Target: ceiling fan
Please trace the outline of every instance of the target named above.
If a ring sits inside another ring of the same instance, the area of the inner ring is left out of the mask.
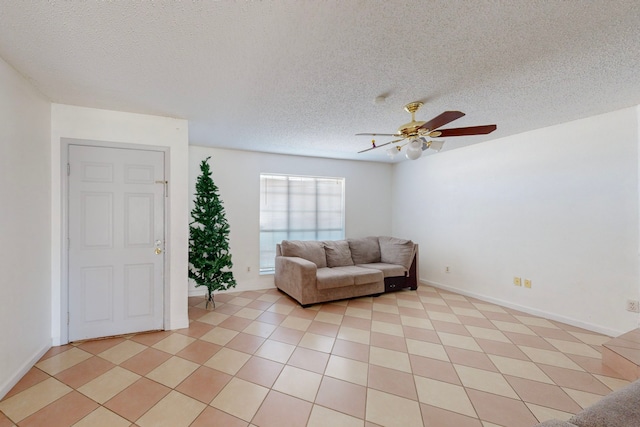
[[[428,121],[415,121],[415,112],[422,107],[423,103],[418,101],[407,104],[404,109],[411,114],[412,120],[409,122],[400,126],[395,134],[372,133],[359,133],[355,135],[382,136],[386,136],[398,138],[377,146],[374,138],[372,141],[372,147],[358,152],[358,154],[388,145],[408,140],[402,144],[392,147],[387,150],[387,154],[392,158],[401,151],[403,147],[408,146],[406,150],[406,157],[412,160],[418,159],[422,154],[423,151],[430,148],[439,152],[445,142],[441,141],[430,141],[426,138],[465,136],[489,134],[498,128],[495,124],[489,125],[443,129],[438,129],[441,127],[464,116],[466,114],[459,111],[446,111]]]

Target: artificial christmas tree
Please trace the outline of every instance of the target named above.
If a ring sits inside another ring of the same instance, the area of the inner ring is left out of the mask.
[[[195,281],[196,287],[207,286],[207,297],[206,308],[211,304],[215,307],[213,292],[217,290],[226,290],[237,285],[231,271],[232,263],[228,242],[229,228],[222,203],[218,194],[218,189],[212,179],[207,157],[200,165],[201,175],[197,178],[194,208],[191,212],[192,221],[189,225],[190,236],[189,245],[189,277]]]

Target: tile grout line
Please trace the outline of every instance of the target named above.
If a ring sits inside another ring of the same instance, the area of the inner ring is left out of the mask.
[[[287,314],[279,323],[275,324],[267,323],[275,327],[265,336],[258,336],[263,339],[262,345],[263,344],[268,341],[272,341],[284,343],[283,341],[278,341],[278,338],[272,338],[276,331],[280,328],[287,328],[281,325],[285,319],[293,318],[297,319],[298,323],[301,319],[309,320],[309,324],[305,328],[304,330],[299,330],[302,334],[295,345],[293,345],[293,349],[289,355],[284,363],[278,362],[285,368],[289,366],[295,367],[295,365],[288,365],[296,350],[300,348],[305,349],[312,351],[316,351],[320,353],[327,354],[328,356],[327,362],[325,363],[323,371],[320,375],[320,382],[317,389],[316,389],[313,401],[309,402],[306,398],[301,400],[311,403],[311,409],[307,417],[307,422],[309,422],[313,408],[316,405],[321,406],[332,411],[337,411],[343,414],[350,415],[339,410],[316,403],[322,382],[324,378],[333,378],[326,375],[329,360],[334,354],[335,349],[338,342],[338,337],[340,333],[340,327],[344,326],[345,318],[346,318],[348,324],[353,325],[368,323],[368,328],[363,330],[369,335],[369,343],[367,346],[368,350],[367,361],[367,379],[364,388],[364,393],[365,398],[364,407],[364,415],[362,419],[363,421],[372,422],[367,420],[367,410],[369,402],[369,393],[370,389],[373,389],[371,382],[371,368],[372,366],[370,356],[372,348],[376,347],[386,351],[394,352],[399,350],[393,350],[391,344],[376,343],[376,346],[371,340],[372,334],[380,334],[387,335],[390,337],[395,337],[395,335],[385,334],[385,332],[380,330],[376,331],[373,330],[375,327],[374,321],[377,322],[387,323],[390,325],[399,325],[401,328],[402,335],[400,338],[404,341],[406,350],[399,351],[405,354],[409,363],[410,374],[412,379],[412,389],[415,393],[417,399],[408,399],[410,401],[416,402],[418,406],[420,414],[423,420],[425,419],[426,415],[424,412],[423,402],[421,402],[418,393],[418,388],[416,382],[416,376],[420,376],[415,373],[415,369],[412,365],[411,359],[408,347],[407,346],[407,331],[402,321],[403,312],[410,313],[412,302],[418,303],[423,307],[422,310],[425,314],[425,318],[431,320],[431,316],[429,316],[429,309],[425,307],[425,301],[421,297],[427,295],[427,292],[420,293],[420,287],[417,292],[410,295],[394,295],[390,296],[383,301],[386,303],[388,299],[393,301],[393,304],[388,304],[399,308],[397,315],[398,317],[399,324],[394,323],[390,323],[380,320],[374,320],[374,313],[379,312],[374,309],[375,300],[367,299],[369,298],[354,300],[350,300],[341,304],[335,304],[337,306],[341,306],[345,308],[344,313],[342,315],[340,325],[336,325],[338,328],[333,336],[329,336],[333,341],[330,348],[328,354],[327,352],[308,347],[301,346],[300,343],[303,338],[306,334],[311,334],[323,337],[325,337],[325,335],[315,332],[309,332],[309,328],[316,322],[328,325],[332,325],[321,320],[315,320],[322,311],[322,306],[315,310],[313,317],[310,313],[309,316],[299,316],[303,313],[296,311],[300,309],[296,305],[289,302],[281,305],[291,307]],[[148,349],[152,349],[163,352],[169,356],[169,360],[173,358],[178,358],[182,360],[186,361],[190,363],[195,363],[189,359],[184,358],[182,355],[178,355],[180,352],[193,343],[198,342],[210,342],[200,339],[207,333],[195,336],[191,336],[186,333],[175,331],[164,331],[169,333],[167,333],[160,339],[154,342],[146,340],[143,341],[149,341],[140,343],[135,338],[146,335],[144,334],[135,334],[127,336],[123,342],[132,342],[143,345],[146,348],[114,365],[117,367],[121,367],[122,364],[129,360],[133,357]],[[253,322],[257,322],[264,323],[257,320],[266,313],[275,313],[267,311],[278,304],[278,300],[269,303],[269,305],[263,305],[264,308],[253,308],[249,306],[259,300],[258,298],[262,295],[266,295],[265,291],[258,296],[242,295],[245,293],[241,292],[239,293],[229,297],[227,301],[223,302],[222,306],[229,305],[229,301],[234,298],[238,298],[238,297],[253,300],[250,302],[248,302],[238,308],[230,307],[224,310],[234,313],[234,314],[226,314],[227,319],[234,317],[245,319],[244,317],[240,316],[235,316],[235,313],[237,313],[247,307],[253,310],[259,311],[262,313],[251,319],[247,319]],[[37,367],[35,369],[46,374],[47,378],[54,378],[55,381],[57,381],[66,386],[69,385],[60,380],[55,376],[67,370],[73,368],[84,361],[97,357],[108,362],[112,362],[100,355],[105,351],[107,351],[110,347],[102,351],[94,353],[92,351],[84,350],[81,346],[88,343],[86,341],[84,342],[74,343],[66,350],[52,353],[47,357],[42,359],[37,363],[40,363],[46,360],[62,355],[68,351],[72,349],[77,349],[89,355],[87,359],[70,366],[59,372],[53,375],[46,372]],[[438,295],[440,299],[444,304],[444,305],[452,314],[454,318],[459,315],[465,315],[463,314],[456,314],[456,310],[459,312],[465,308],[465,302],[473,306],[474,299],[467,297],[461,297],[464,301],[454,298],[441,296],[444,295],[458,295],[453,293],[443,292],[439,292],[428,292],[428,298],[432,298],[436,295]],[[595,374],[588,370],[584,367],[577,364],[574,360],[570,358],[558,347],[551,341],[548,339],[556,339],[549,336],[540,335],[540,333],[533,330],[534,336],[540,339],[552,348],[554,350],[544,350],[547,351],[553,351],[553,354],[559,354],[563,355],[574,363],[580,370],[580,372],[584,373],[592,377],[597,382],[610,390],[612,389],[609,385],[602,383],[599,378],[595,377]],[[159,348],[153,347],[158,343],[175,335],[178,334],[182,337],[192,338],[192,341],[176,351],[172,353]],[[177,390],[187,379],[191,377],[196,370],[202,367],[208,367],[203,363],[196,363],[199,367],[195,368],[191,373],[184,377],[176,384],[172,387],[168,387],[170,391],[174,391],[188,398],[193,399],[199,402],[204,403],[205,407],[198,413],[194,419],[195,420],[209,407],[215,408],[210,405],[215,398],[215,395],[209,403],[203,402]],[[463,390],[465,391],[465,395],[472,406],[476,414],[476,419],[481,420],[478,410],[473,402],[470,397],[469,392],[468,394],[469,387],[465,386],[458,372],[455,368],[455,365],[450,356],[448,356],[449,362],[445,362],[450,364],[454,368],[453,370],[455,373],[457,379],[462,386]],[[485,355],[485,357],[491,354],[484,350],[480,345],[477,340],[480,339],[476,336],[474,336],[473,329],[469,329],[472,325],[462,322],[461,321],[460,326],[465,330],[468,335],[468,338],[471,338],[470,342],[473,342],[479,348],[483,350],[479,354]],[[355,310],[364,310],[362,309],[368,310],[368,321],[362,322],[359,316],[356,317],[346,314],[351,302],[355,302],[351,305],[354,310],[352,310],[352,314],[365,314]],[[519,313],[515,310],[509,310],[502,308],[506,313],[513,318],[519,322],[512,322],[517,325],[522,325],[527,328],[527,324],[522,323],[520,320],[515,318],[513,314],[517,315],[539,319],[538,317],[526,315]],[[426,329],[434,332],[438,338],[439,344],[446,352],[448,348],[459,348],[456,346],[452,347],[448,345],[443,344],[440,334],[444,332],[437,329],[435,324],[431,329]],[[583,345],[596,351],[598,351],[593,345],[586,342],[578,336],[572,336],[572,341],[565,341],[570,344],[573,343]],[[486,317],[484,312],[478,308],[474,306],[476,311],[481,315],[483,319],[490,321],[494,326],[490,329],[503,333],[503,331],[496,325],[492,319]],[[144,378],[157,384],[162,386],[166,385],[146,376],[152,371],[150,371],[143,375],[138,374],[134,371],[130,371],[130,370],[126,368],[121,368],[127,370],[127,372],[132,372],[136,375],[139,375],[139,377],[134,383],[138,381],[142,378]],[[491,358],[488,358],[490,364],[504,381],[509,384],[508,380],[505,377],[505,375],[499,368]],[[104,406],[104,404],[100,404],[96,401],[82,392],[78,391],[78,389],[74,387],[69,386],[73,391],[77,391],[84,396],[88,397],[92,401],[99,405],[99,408],[102,407],[110,412],[119,416],[122,416],[117,413]],[[566,393],[565,389],[567,388],[571,389],[570,387],[562,386],[556,383],[556,381],[552,379],[554,386],[559,388],[569,399],[580,407],[582,406]],[[240,351],[244,353],[246,351],[249,358],[247,362],[253,358],[262,358],[255,353],[263,346],[259,345],[255,350],[251,351],[247,349]],[[554,367],[556,365],[547,365],[543,363],[538,362],[534,362],[531,358],[530,354],[524,353],[527,362],[532,364],[537,367],[544,366]],[[157,401],[144,412],[138,416],[137,420],[141,419],[142,417],[158,405],[163,399],[162,397],[161,399]],[[282,393],[281,391],[275,390],[273,388],[276,383],[278,377],[282,374],[282,369],[271,384],[265,397],[272,391]],[[512,337],[507,336],[508,344],[516,348],[521,349],[522,344],[519,345],[514,341]],[[199,318],[213,312],[211,311],[208,313],[201,314],[199,317],[190,318],[189,322],[190,328],[193,323],[198,321]],[[407,399],[394,391],[386,390],[379,390],[384,393],[388,393],[399,398]],[[524,404],[528,402],[521,397],[521,393],[514,389],[514,393],[515,392],[519,399],[513,399]],[[119,392],[109,398],[105,402],[105,404],[118,395],[122,392],[128,389],[131,385],[129,385]],[[263,399],[253,415],[254,418],[258,413],[265,403],[265,399]],[[55,400],[44,407],[39,409],[32,414],[33,415],[54,404],[57,400]],[[232,329],[235,333],[234,338],[241,334],[245,334],[244,329],[240,330]],[[206,325],[211,326],[210,332],[220,327],[218,321],[218,325],[206,323]],[[528,412],[535,418],[537,418],[533,412],[528,404],[525,405]],[[239,367],[231,377],[232,378],[239,378],[237,375],[243,367]],[[189,309],[193,308],[195,309],[200,304],[191,304],[191,299],[190,297],[189,305]],[[596,336],[600,336],[602,334],[593,334],[587,330],[582,332],[575,332],[578,333],[585,333]],[[36,383],[15,394],[10,396],[11,397],[16,395],[33,387]],[[349,356],[339,356],[341,357],[345,357],[350,360],[359,361],[356,359],[352,359],[353,354],[349,353]],[[219,349],[213,354],[215,354],[222,349],[227,348],[233,348],[231,347],[227,347],[228,342]],[[467,365],[463,363],[461,366],[468,366],[474,369],[481,369],[476,367],[471,364]],[[553,408],[549,407],[545,405],[541,405],[537,403],[531,403],[537,406],[542,406],[551,409],[556,410]],[[556,325],[560,331],[567,332],[560,326]],[[301,399],[297,396],[284,393],[289,396],[299,399]],[[356,343],[358,342],[348,339],[345,342]],[[301,369],[311,372],[315,372],[316,371],[311,371],[307,368],[296,368]],[[482,303],[485,304],[495,306],[499,308],[499,306],[492,304]],[[489,394],[500,397],[500,395],[492,393]],[[253,337],[258,337],[257,335],[247,334]],[[499,356],[502,357],[506,357],[511,359],[511,356]],[[429,342],[422,339],[418,341],[425,342]],[[573,389],[578,392],[583,393],[583,391]],[[93,411],[85,415],[85,417],[94,412]],[[577,328],[572,328],[573,332],[577,330]],[[484,329],[488,329],[481,326],[476,326]],[[536,349],[535,347],[531,347],[523,346],[529,348]],[[327,306],[333,306],[334,304],[327,304]],[[278,298],[282,301],[282,295]],[[446,326],[450,324],[450,322],[446,322]],[[110,368],[107,372],[109,372],[114,368]],[[484,338],[489,340],[493,342],[490,338]],[[351,382],[347,381],[349,384],[355,384]],[[204,325],[204,322],[197,322]],[[439,327],[445,327],[445,324],[444,324]],[[461,414],[463,413],[455,411],[456,413]],[[495,372],[490,370],[486,372]],[[102,374],[94,379],[99,378]],[[341,382],[346,380],[340,379]],[[266,301],[261,301],[259,302],[263,303]],[[446,332],[447,334],[451,334],[450,332]],[[222,409],[216,408],[218,411]],[[383,345],[379,348],[378,345]],[[534,378],[533,382],[534,381],[538,382]],[[5,415],[13,422],[6,414]],[[541,332],[546,333],[545,330]],[[564,340],[557,338],[564,342]],[[162,366],[162,362],[161,364],[157,366]],[[332,311],[326,311],[330,313]],[[357,322],[354,324],[351,322]],[[463,334],[458,336],[464,336]],[[238,351],[237,349],[232,351]],[[263,360],[269,360],[268,358]],[[518,358],[513,360],[519,360]],[[243,365],[246,365],[246,361]],[[612,380],[616,380],[613,377]],[[117,344],[112,347],[117,346]],[[251,298],[247,297],[251,296]],[[360,330],[359,328],[356,329]],[[68,393],[64,394],[67,395]]]

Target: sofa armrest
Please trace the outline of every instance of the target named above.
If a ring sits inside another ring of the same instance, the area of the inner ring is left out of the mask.
[[[640,425],[640,379],[604,397],[600,400],[572,417],[569,422],[581,427],[596,427],[600,426],[615,427],[628,427]]]
[[[576,425],[568,422],[555,419],[552,419],[539,424],[537,424],[533,427],[576,427]]]
[[[274,280],[275,286],[303,304],[305,287],[312,285],[315,292],[315,287],[317,270],[317,266],[313,262],[297,257],[276,256],[275,261],[275,273]]]
[[[409,283],[412,289],[417,289],[419,278],[419,245],[415,243],[414,248],[414,254],[411,266],[410,266],[408,274],[409,278]]]

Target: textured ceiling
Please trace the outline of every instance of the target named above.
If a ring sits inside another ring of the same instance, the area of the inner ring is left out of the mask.
[[[447,109],[461,110],[468,115],[447,127],[469,126],[496,123],[499,129],[490,135],[446,139],[446,150],[635,105],[640,104],[640,1],[632,0],[391,1],[355,0],[327,1],[168,1],[140,2],[0,0],[0,54],[53,102],[189,119],[190,144],[335,158],[387,161],[384,149],[355,154],[369,145],[369,138],[353,134],[360,132],[392,133],[411,118],[402,108],[406,103],[420,99],[427,103],[417,114],[417,120],[427,120]],[[373,103],[378,95],[388,96],[383,104]]]

